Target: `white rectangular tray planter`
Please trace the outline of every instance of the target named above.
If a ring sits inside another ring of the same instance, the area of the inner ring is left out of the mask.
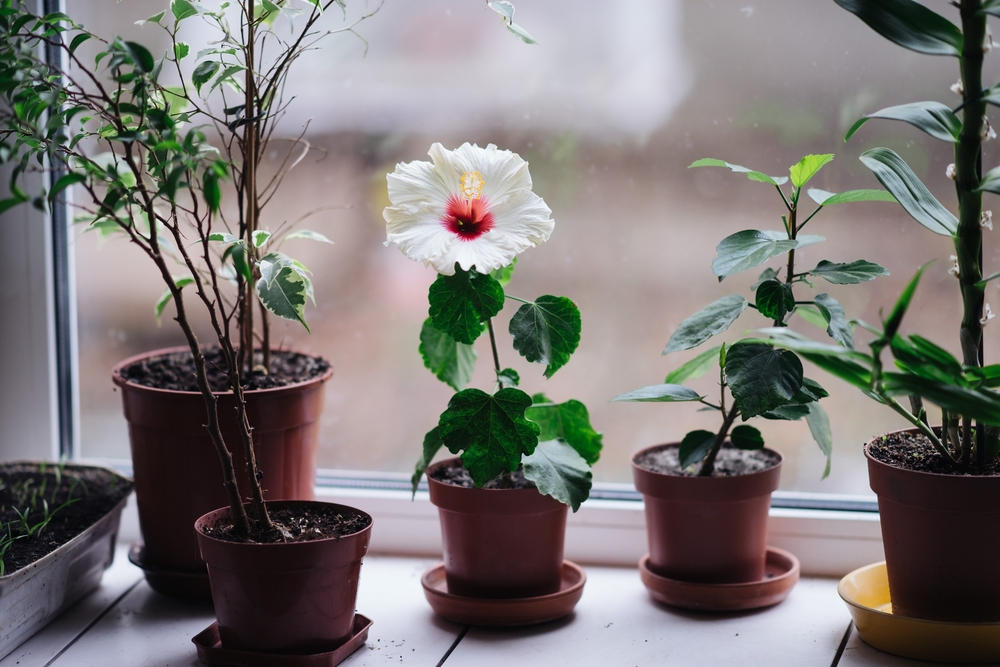
[[[112,564],[121,514],[128,500],[127,495],[113,509],[84,531],[52,552],[31,564],[0,579],[0,660],[7,655],[70,606],[92,591],[99,587],[103,573]],[[131,483],[127,478],[108,470],[124,483]],[[74,468],[96,466],[70,466]]]

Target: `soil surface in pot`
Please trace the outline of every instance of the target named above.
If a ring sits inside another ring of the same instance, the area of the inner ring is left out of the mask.
[[[873,458],[881,462],[895,467],[912,471],[951,475],[969,475],[971,471],[950,464],[934,447],[930,440],[921,433],[895,432],[873,440],[868,449]],[[1000,464],[995,457],[983,470],[977,470],[975,474],[985,476],[1000,475]]]
[[[467,469],[459,465],[453,465],[436,469],[432,475],[435,480],[446,484],[475,489],[475,485]],[[506,479],[498,478],[487,483],[481,488],[488,489],[523,489],[536,488],[535,483],[523,477],[523,469],[519,468]]]
[[[204,534],[224,541],[254,543],[301,542],[327,538],[338,538],[359,532],[368,526],[372,520],[367,515],[357,514],[346,514],[329,507],[320,506],[316,509],[288,508],[269,508],[268,513],[278,530],[272,531],[264,531],[252,526],[249,540],[234,536],[232,525],[208,526],[204,529]]]
[[[101,519],[131,492],[133,484],[104,470],[89,468],[59,468],[54,464],[48,464],[42,473],[40,466],[32,464],[0,465],[0,561],[5,565],[3,574],[9,575],[43,557],[75,537]]]
[[[199,391],[196,380],[194,360],[189,351],[181,351],[144,360],[123,369],[122,376],[127,380],[143,386],[174,391]],[[275,388],[308,381],[325,373],[331,365],[324,359],[290,351],[272,350],[270,373],[266,373],[260,365],[251,374],[243,376],[243,387],[248,390]],[[213,391],[224,392],[230,388],[223,354],[217,346],[204,349],[208,379]],[[259,350],[255,355],[255,362],[260,363],[262,358]]]
[[[776,454],[763,450],[741,450],[727,444],[721,448],[715,462],[713,477],[728,477],[746,475],[766,470],[778,464],[780,459]],[[700,463],[683,470],[679,462],[679,446],[671,445],[645,453],[635,461],[638,466],[652,472],[676,476],[695,477],[700,467]]]

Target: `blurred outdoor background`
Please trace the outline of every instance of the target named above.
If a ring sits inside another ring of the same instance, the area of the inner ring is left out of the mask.
[[[312,213],[300,226],[326,234],[335,246],[293,240],[287,248],[314,271],[317,306],[307,309],[312,335],[294,323],[276,322],[271,340],[327,357],[336,371],[326,390],[320,457],[321,467],[409,472],[452,392],[424,369],[416,347],[434,272],[384,245],[385,174],[401,161],[421,160],[435,140],[452,149],[465,141],[513,150],[529,161],[535,190],[550,205],[557,225],[549,243],[523,253],[508,292],[528,299],[547,294],[571,296],[583,312],[583,341],[569,364],[549,380],[512,350],[506,328],[517,304],[511,303],[497,319],[501,364],[518,369],[527,392],[543,391],[557,401],[577,398],[586,404],[606,446],[594,473],[599,481],[630,482],[629,455],[643,446],[679,440],[691,428],[717,429],[717,417],[688,405],[608,403],[617,394],[657,382],[700,350],[660,356],[677,323],[717,298],[736,292],[748,297],[758,269],[717,282],[710,268],[719,240],[742,229],[780,229],[783,206],[774,189],[721,169],[686,169],[696,158],[715,157],[780,176],[805,153],[837,154],[810,185],[831,191],[881,187],[856,156],[875,145],[895,149],[948,207],[954,209],[954,192],[944,174],[952,149],[903,124],[873,120],[847,145],[841,139],[857,117],[886,106],[921,100],[960,101],[948,88],[958,77],[954,59],[919,55],[891,45],[829,0],[618,0],[518,0],[515,20],[540,42],[530,47],[509,34],[483,0],[386,0],[379,13],[356,28],[369,45],[349,34],[333,36],[299,62],[288,89],[297,97],[278,135],[296,137],[306,122],[314,151],[292,172],[262,222],[269,229]],[[127,431],[109,370],[126,356],[183,342],[169,307],[159,328],[152,311],[163,285],[139,249],[85,234],[76,240],[81,366],[82,449],[84,456],[128,457]],[[895,203],[841,204],[821,213],[808,227],[828,240],[797,253],[798,267],[863,258],[886,266],[893,275],[859,286],[815,285],[843,303],[849,317],[876,322],[919,266],[934,258],[903,330],[918,330],[957,354],[958,284],[948,273],[951,243],[914,223]],[[804,423],[754,421],[768,444],[786,454],[782,489],[869,494],[861,445],[871,436],[905,424],[842,382],[806,368],[832,395],[822,402],[830,416],[835,440],[832,475],[821,482],[824,460]],[[160,54],[167,44],[157,27],[132,24],[167,8],[167,0],[71,0],[67,12],[103,35],[124,34]],[[487,339],[477,341],[480,362],[472,386],[492,389]],[[769,323],[749,309],[721,340]],[[986,361],[997,361],[1000,319],[986,329]],[[989,273],[1000,266],[996,243],[986,235],[986,266]],[[208,27],[185,35],[195,51],[214,35]],[[717,378],[710,374],[692,385],[715,396]],[[795,329],[824,340],[825,333],[793,318]],[[987,84],[1000,76],[995,54],[987,59]],[[351,18],[375,5],[348,0]],[[991,283],[986,298],[1000,311],[1000,291]],[[997,163],[996,144],[987,144],[986,168]],[[957,21],[957,11],[939,1],[934,8]],[[327,13],[330,28],[342,25],[340,12]]]

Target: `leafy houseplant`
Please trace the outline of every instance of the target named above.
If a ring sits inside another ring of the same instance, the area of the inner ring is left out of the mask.
[[[41,208],[74,184],[79,194],[74,203],[90,230],[123,235],[149,257],[168,290],[155,308],[158,314],[172,300],[187,346],[200,404],[193,431],[170,443],[149,478],[167,484],[145,494],[137,460],[136,473],[140,505],[159,494],[169,506],[158,517],[180,516],[189,536],[194,519],[176,498],[187,493],[184,478],[204,472],[215,481],[219,464],[193,453],[194,471],[184,471],[184,441],[209,442],[222,466],[230,538],[240,541],[287,541],[292,548],[305,529],[298,520],[273,521],[264,499],[264,484],[281,496],[280,477],[270,482],[255,456],[261,440],[254,428],[268,417],[247,389],[256,378],[267,377],[275,360],[269,345],[268,314],[305,323],[304,307],[313,292],[306,267],[279,251],[280,243],[297,237],[326,240],[315,232],[293,231],[284,223],[269,231],[262,223],[262,212],[287,173],[309,150],[301,134],[291,142],[277,171],[263,175],[263,158],[289,102],[285,87],[290,67],[321,38],[334,32],[354,32],[355,22],[333,31],[318,23],[331,8],[344,9],[342,1],[223,2],[214,7],[192,0],[177,0],[144,23],[159,26],[169,38],[171,48],[159,59],[141,44],[120,39],[105,40],[60,13],[38,16],[13,0],[1,0],[0,5],[0,84],[3,94],[0,157],[12,164],[11,197],[0,203],[0,210],[30,200]],[[209,362],[187,314],[190,295],[206,312],[218,347]],[[196,18],[218,29],[219,40],[200,52],[181,40],[182,25]],[[49,170],[59,174],[49,190],[32,199],[21,187],[28,173]],[[60,49],[67,66],[47,65],[38,54],[42,46]],[[97,72],[80,58],[82,44],[98,42]],[[328,363],[308,363],[315,385],[329,377]],[[310,424],[297,427],[310,453],[309,442]],[[143,412],[125,396],[126,411]],[[123,376],[120,386],[143,388]],[[133,435],[150,427],[133,423]],[[355,533],[367,543],[368,528]],[[214,509],[190,503],[196,512]],[[167,390],[168,400],[177,401],[177,392]],[[224,191],[233,205],[223,208]],[[178,85],[164,83],[170,72]],[[174,275],[175,262],[186,274]]]
[[[429,315],[420,334],[420,350],[427,368],[456,391],[435,427],[426,436],[413,479],[414,488],[427,470],[433,500],[441,509],[450,592],[466,595],[490,597],[537,595],[559,589],[563,533],[567,504],[575,511],[590,493],[593,465],[599,457],[603,438],[591,428],[586,407],[575,399],[558,404],[539,393],[531,396],[519,388],[519,373],[500,364],[493,319],[509,299],[521,304],[508,325],[515,349],[529,362],[545,364],[544,376],[550,377],[569,361],[580,340],[581,322],[578,307],[567,297],[544,295],[530,301],[507,293],[517,254],[548,239],[554,225],[544,201],[532,192],[528,164],[513,152],[465,144],[452,152],[435,143],[428,152],[433,162],[400,163],[387,178],[391,207],[385,209],[387,243],[394,243],[409,257],[435,267],[439,274],[429,291]],[[540,508],[533,512],[553,515],[549,528],[510,524],[488,539],[484,516],[460,516],[463,503],[510,502],[514,498],[529,499]],[[481,570],[489,566],[460,550],[477,551],[484,561],[501,564],[530,559],[539,541],[553,543],[545,568],[521,581],[503,581],[504,574]],[[492,393],[468,387],[476,357],[473,343],[488,331],[496,382]],[[448,545],[450,535],[463,520],[491,545],[489,549]],[[427,468],[442,446],[462,457]],[[454,507],[442,505],[444,497],[460,496]]]
[[[659,446],[644,450],[632,457],[637,488],[647,495],[647,523],[650,533],[650,568],[673,579],[723,583],[758,580],[763,576],[766,544],[766,521],[770,492],[777,488],[781,455],[765,449],[761,431],[747,424],[733,425],[739,416],[744,422],[754,417],[775,420],[807,420],[812,435],[828,459],[824,476],[829,473],[832,440],[827,416],[817,402],[828,394],[818,383],[804,376],[800,359],[794,353],[752,337],[708,349],[670,373],[662,383],[615,396],[614,401],[653,402],[696,402],[719,414],[722,422],[717,431],[696,430],[687,434],[678,446]],[[669,340],[663,354],[695,348],[727,329],[749,307],[782,329],[796,315],[823,328],[839,347],[850,351],[854,346],[853,334],[841,304],[824,292],[805,300],[795,291],[820,279],[833,284],[858,284],[888,273],[882,266],[863,260],[842,263],[825,260],[804,271],[796,263],[798,249],[824,241],[823,237],[800,232],[826,206],[848,202],[893,200],[885,191],[854,190],[837,194],[805,186],[834,155],[807,155],[789,169],[789,177],[775,177],[716,159],[697,160],[690,167],[724,167],[777,189],[784,207],[781,231],[743,230],[720,241],[712,268],[719,281],[780,257],[781,267],[765,267],[751,287],[754,303],[737,293],[722,298],[681,322]],[[680,383],[701,377],[719,363],[719,398],[715,401]],[[703,511],[691,512],[687,505],[695,501],[694,495],[702,496],[714,508],[716,525],[705,521]],[[699,486],[683,477],[715,478]],[[749,485],[746,491],[726,492],[725,486]],[[811,212],[806,207],[806,195],[816,203]],[[720,541],[728,534],[733,544]],[[767,482],[752,481],[765,475]]]
[[[768,331],[774,343],[797,352],[904,417],[914,429],[877,438],[866,445],[871,487],[878,493],[893,614],[957,621],[1000,621],[1000,576],[993,565],[1000,554],[1000,515],[995,502],[1000,489],[997,467],[1000,397],[992,388],[1000,385],[1000,365],[983,365],[983,329],[993,316],[984,298],[986,284],[1000,273],[983,278],[983,230],[992,228],[992,213],[983,209],[983,192],[1000,193],[1000,168],[983,173],[983,143],[995,137],[986,115],[987,104],[1000,105],[1000,84],[985,88],[982,81],[984,55],[993,45],[986,22],[989,15],[1000,16],[1000,4],[991,0],[956,1],[961,27],[913,0],[836,0],[891,42],[920,53],[956,57],[961,76],[951,89],[963,97],[955,110],[932,100],[885,108],[857,121],[844,140],[849,140],[870,117],[900,120],[954,146],[954,162],[944,171],[956,186],[958,216],[938,201],[896,152],[880,147],[862,153],[861,160],[916,221],[936,234],[952,238],[956,252],[949,273],[957,277],[964,312],[958,327],[961,360],[921,335],[900,335],[901,325],[926,264],[909,283],[880,327],[859,323],[873,335],[867,353],[818,344],[786,331]],[[941,410],[939,426],[933,426],[924,401],[936,404]],[[884,365],[882,354],[889,350],[896,369]]]

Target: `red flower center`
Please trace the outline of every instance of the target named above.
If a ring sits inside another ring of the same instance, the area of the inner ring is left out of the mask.
[[[489,212],[487,202],[484,198],[468,199],[452,196],[447,203],[447,208],[441,224],[464,241],[471,241],[490,231],[494,225],[494,216]]]

